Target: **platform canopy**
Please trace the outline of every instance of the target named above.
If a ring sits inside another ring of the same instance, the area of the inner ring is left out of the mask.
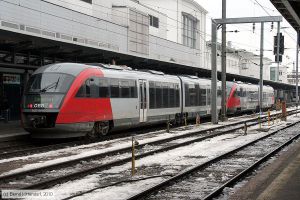
[[[282,15],[291,25],[295,30],[299,30],[300,28],[300,0],[270,0],[271,2],[275,7]]]

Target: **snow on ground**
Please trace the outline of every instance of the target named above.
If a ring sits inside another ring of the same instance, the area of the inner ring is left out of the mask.
[[[43,153],[30,155],[26,156],[15,157],[7,159],[0,160],[0,172],[2,164],[9,165],[13,166],[13,162],[27,161],[30,163],[24,165],[21,167],[4,172],[0,175],[6,175],[27,170],[29,170],[45,166],[48,166],[56,163],[61,162],[72,160],[102,153],[112,151],[120,148],[131,147],[131,137],[127,137],[125,138],[118,139],[111,141],[106,141],[73,147],[57,150],[55,150]],[[141,135],[137,135],[135,138],[141,143],[139,144],[147,143],[159,140],[166,138],[170,138],[179,135],[183,135],[189,133],[212,128],[222,126],[221,123],[217,125],[213,125],[209,123],[207,124],[203,124],[199,126],[190,126],[191,129],[182,131],[176,130],[172,131],[168,133],[164,131],[156,131]],[[230,122],[225,122],[223,124],[227,124]]]
[[[136,168],[148,168],[154,165],[159,165],[168,170],[160,172],[161,175],[177,173],[181,168],[180,166],[191,166],[202,163],[216,156],[234,149],[256,139],[268,134],[268,132],[258,132],[254,130],[258,128],[258,126],[248,129],[250,133],[246,135],[236,134],[227,134],[212,138],[201,142],[195,143],[185,147],[181,147],[176,149],[146,157],[136,161]],[[56,196],[59,198],[65,198],[77,192],[90,190],[98,186],[97,182],[100,182],[102,174],[112,175],[128,173],[131,168],[131,164],[128,163],[123,165],[111,168],[100,173],[87,176],[80,180],[71,181],[53,188],[56,192]],[[111,199],[115,194],[122,199],[127,198],[138,192],[150,187],[150,185],[161,182],[163,178],[161,179],[152,179],[139,182],[137,187],[131,188],[132,184],[117,185],[113,187],[106,188],[93,191],[75,199],[92,199],[96,197],[99,199]],[[273,130],[285,125],[287,122],[279,122],[277,128],[274,127]],[[300,120],[296,117],[289,117],[289,122]]]

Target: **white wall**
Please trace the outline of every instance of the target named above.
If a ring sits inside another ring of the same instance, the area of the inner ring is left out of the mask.
[[[167,15],[167,39],[177,43],[182,44],[182,27],[183,29],[182,14],[183,12],[188,13],[194,16],[198,21],[197,34],[197,42],[196,49],[199,49],[199,53],[196,55],[194,55],[198,57],[200,67],[208,69],[207,63],[205,59],[206,45],[206,17],[207,11],[203,8],[197,3],[193,0],[139,0],[140,3],[146,6],[148,6],[158,11]]]

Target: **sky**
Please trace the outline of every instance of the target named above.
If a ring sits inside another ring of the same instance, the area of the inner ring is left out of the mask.
[[[228,18],[243,17],[250,17],[269,16],[269,14],[273,16],[281,15],[269,0],[227,0],[227,10],[226,8]],[[227,31],[232,31],[236,30],[241,31],[237,33],[227,32],[227,41],[232,41],[232,45],[233,47],[245,49],[259,55],[260,43],[260,24],[256,24],[254,34],[253,31],[252,24],[241,24],[237,25],[227,25]],[[287,64],[289,66],[288,71],[291,71],[293,68],[293,62],[295,62],[296,52],[296,32],[285,19],[284,19],[280,26],[284,28],[281,31],[285,38],[285,50],[283,58],[283,64]],[[207,36],[206,40],[210,40],[211,35],[211,18],[221,18],[222,14],[222,0],[194,0],[197,2],[205,9],[208,11],[207,18],[207,25],[206,30]],[[277,23],[274,23],[274,27],[271,32],[271,23],[265,23],[264,40],[264,56],[270,58],[274,62],[273,47],[273,37],[277,32]],[[221,32],[218,32],[218,39],[220,42],[221,36]]]

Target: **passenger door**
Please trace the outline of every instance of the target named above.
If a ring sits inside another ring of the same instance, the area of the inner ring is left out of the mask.
[[[140,110],[139,112],[140,122],[146,122],[147,120],[147,96],[146,87],[147,89],[146,84],[146,80],[139,80],[139,98]]]

